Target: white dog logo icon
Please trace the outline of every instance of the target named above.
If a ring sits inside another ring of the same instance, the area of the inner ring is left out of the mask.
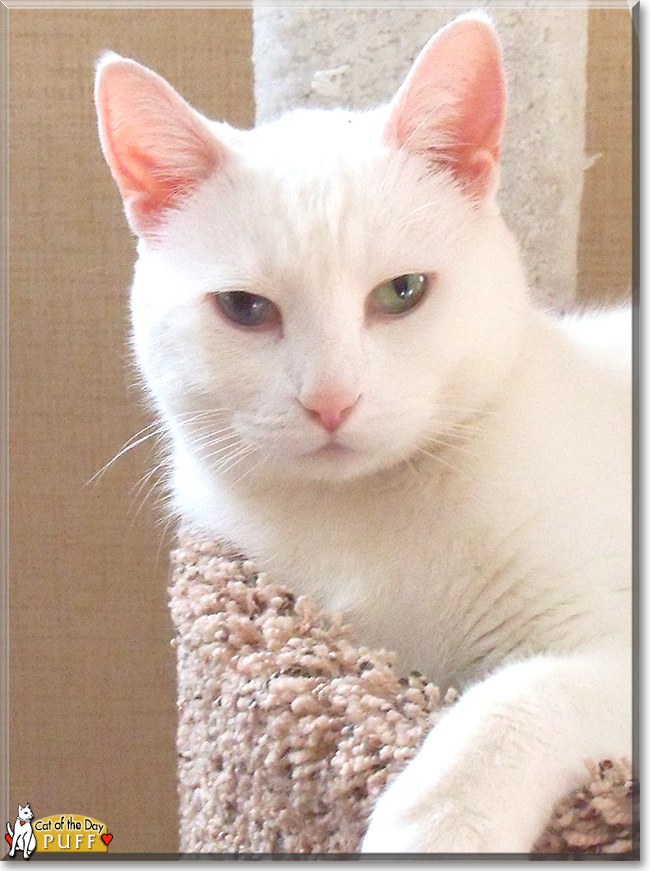
[[[24,859],[28,859],[36,846],[36,839],[32,829],[31,822],[33,815],[28,802],[24,807],[18,804],[18,813],[13,832],[9,823],[7,823],[7,828],[11,842],[11,848],[9,856],[14,857],[16,849],[22,850]]]

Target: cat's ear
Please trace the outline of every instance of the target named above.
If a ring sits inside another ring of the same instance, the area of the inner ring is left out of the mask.
[[[506,88],[500,46],[496,33],[488,18],[478,12],[459,18],[440,30],[425,46],[391,104],[384,134],[387,141],[407,151],[425,156],[434,164],[450,169],[465,191],[473,197],[482,198],[494,188],[505,116]]]
[[[138,235],[145,236],[153,233],[166,211],[175,206],[213,172],[225,158],[225,150],[211,132],[205,119],[188,104],[163,78],[132,60],[110,53],[102,57],[97,68],[95,92],[100,138],[105,157],[121,193],[130,224]]]

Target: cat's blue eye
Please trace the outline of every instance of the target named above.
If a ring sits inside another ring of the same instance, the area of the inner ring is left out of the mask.
[[[248,328],[259,328],[275,326],[281,319],[280,311],[276,305],[268,299],[262,296],[242,291],[231,291],[211,294],[215,304],[226,319],[240,326]]]
[[[397,277],[385,282],[373,289],[371,296],[372,307],[383,314],[396,315],[401,314],[411,309],[420,302],[427,290],[428,280],[426,275],[418,273],[411,273]]]

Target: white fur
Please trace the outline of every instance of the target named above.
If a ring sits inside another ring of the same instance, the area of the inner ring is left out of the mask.
[[[371,113],[299,112],[247,134],[216,124],[211,129],[230,152],[227,164],[168,215],[153,239],[141,238],[132,298],[135,350],[146,381],[171,435],[174,503],[181,516],[236,545],[299,594],[307,594],[355,625],[363,642],[396,650],[399,670],[420,669],[443,686],[455,685],[466,692],[377,804],[363,847],[368,852],[529,852],[556,800],[585,777],[584,760],[631,753],[631,396],[629,311],[560,320],[531,307],[516,249],[492,196],[471,202],[448,172],[429,172],[422,158],[392,149],[380,139],[387,111]],[[282,310],[282,330],[252,332],[232,326],[218,315],[206,294],[235,288],[268,296]],[[381,281],[410,271],[436,274],[422,305],[399,318],[372,318],[363,307],[369,294]],[[362,397],[336,435],[340,448],[318,453],[331,437],[301,407],[300,397],[318,390],[347,392]]]

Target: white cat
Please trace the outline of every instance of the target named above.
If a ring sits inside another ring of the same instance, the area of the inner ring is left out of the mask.
[[[515,243],[500,216],[496,199],[506,92],[499,43],[489,20],[476,13],[458,18],[429,41],[391,105],[366,113],[299,111],[247,133],[202,118],[163,79],[132,61],[109,54],[99,63],[96,94],[102,145],[139,243],[132,297],[134,347],[143,375],[170,435],[175,507],[183,517],[236,545],[281,581],[352,621],[363,642],[396,650],[399,669],[419,668],[442,686],[455,685],[465,692],[376,805],[362,849],[371,852],[530,852],[556,801],[586,778],[585,760],[631,754],[631,329],[629,311],[557,319],[531,306]]]
[[[36,840],[32,828],[31,821],[33,818],[33,813],[28,802],[24,807],[18,804],[18,814],[15,822],[13,832],[9,823],[7,823],[7,831],[12,839],[10,851],[8,855],[12,858],[15,854],[16,850],[22,850],[24,859],[28,859],[36,846]]]

